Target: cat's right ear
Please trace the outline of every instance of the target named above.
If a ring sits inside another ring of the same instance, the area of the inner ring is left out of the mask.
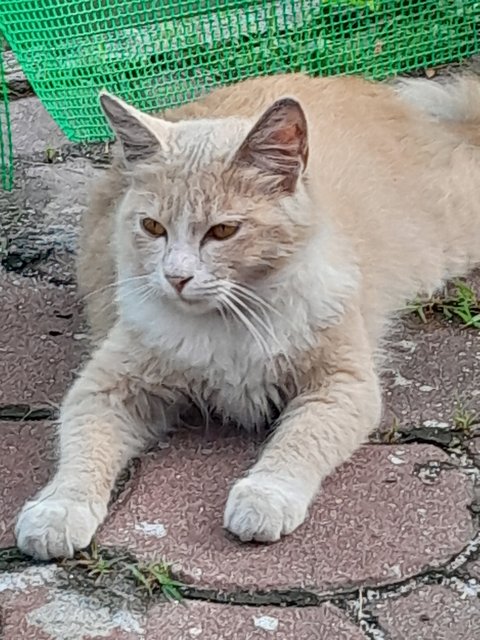
[[[166,122],[143,113],[112,94],[102,90],[100,94],[100,103],[110,125],[122,146],[123,154],[127,165],[148,159],[162,148],[161,136],[166,136],[170,125]]]

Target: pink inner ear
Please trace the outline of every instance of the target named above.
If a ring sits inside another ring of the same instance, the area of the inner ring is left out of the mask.
[[[299,156],[301,159],[304,167],[306,167],[308,160],[308,146],[304,128],[300,124],[295,122],[284,126],[272,132],[272,138],[279,146],[283,147],[283,154],[290,156]]]
[[[296,124],[291,124],[280,129],[274,132],[274,136],[279,143],[286,145],[291,145],[296,142],[298,143],[302,134],[300,127]]]
[[[306,118],[300,105],[292,99],[282,99],[277,102],[264,113],[250,132],[236,154],[234,162],[255,167],[261,171],[265,178],[272,177],[272,189],[293,193],[302,169],[306,167],[308,159],[308,142]]]

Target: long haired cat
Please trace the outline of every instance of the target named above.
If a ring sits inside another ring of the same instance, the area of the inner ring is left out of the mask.
[[[104,92],[101,103],[124,152],[95,194],[80,235],[78,277],[80,292],[87,296],[87,311],[96,350],[62,403],[60,429],[60,458],[54,479],[20,512],[16,531],[19,548],[40,559],[70,555],[88,544],[106,514],[111,491],[121,467],[177,422],[179,415],[191,405],[248,429],[274,424],[274,431],[254,467],[230,489],[223,525],[242,540],[274,541],[300,526],[324,478],[353,453],[378,424],[382,406],[375,352],[390,317],[418,292],[432,292],[450,277],[462,274],[480,260],[480,151],[468,139],[480,117],[480,97],[468,111],[458,109],[466,84],[436,90],[427,85],[410,85],[404,90],[353,78],[313,79],[296,74],[249,80],[211,93],[200,101],[167,113],[164,119],[145,114]]]

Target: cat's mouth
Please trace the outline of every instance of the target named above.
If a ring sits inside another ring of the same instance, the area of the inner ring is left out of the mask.
[[[170,299],[170,302],[174,304],[177,308],[188,313],[196,315],[200,315],[216,310],[217,306],[212,299],[203,297],[204,298],[196,297],[187,297],[179,293],[174,299]]]

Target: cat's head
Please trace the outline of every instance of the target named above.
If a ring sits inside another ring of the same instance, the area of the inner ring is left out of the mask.
[[[142,113],[111,95],[103,93],[100,102],[122,146],[124,170],[128,173],[130,186],[120,205],[116,222],[116,240],[119,278],[137,278],[138,288],[148,297],[157,296],[186,311],[202,313],[221,308],[240,314],[249,303],[248,298],[274,278],[301,253],[311,236],[313,217],[305,176],[308,157],[307,123],[301,105],[292,98],[279,99],[256,120],[233,117],[207,120],[190,120],[173,123]]]

